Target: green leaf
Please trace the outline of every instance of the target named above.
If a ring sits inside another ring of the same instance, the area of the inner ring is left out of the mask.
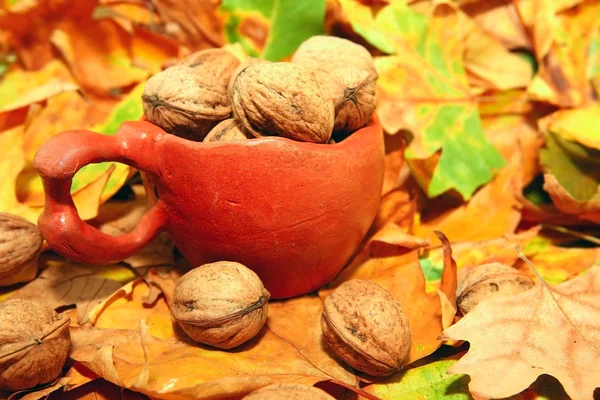
[[[600,183],[600,164],[597,163],[600,158],[600,151],[586,147],[580,144],[564,139],[557,135],[551,133],[547,135],[546,146],[540,150],[540,161],[545,171],[554,175],[563,188],[575,199],[581,202],[589,201],[596,194]]]
[[[370,7],[354,0],[341,0],[340,3],[344,12],[355,31],[371,44],[383,52],[389,54],[396,54],[400,43],[416,46],[424,39],[427,30],[428,20],[426,16],[414,10],[403,2],[393,2],[380,10],[375,15]]]
[[[427,282],[434,281],[439,281],[441,278],[443,268],[443,264],[439,263],[435,265],[430,259],[426,258],[420,258],[419,262],[425,278]]]
[[[405,400],[426,399],[466,400],[473,399],[468,390],[468,385],[469,379],[467,375],[458,374],[452,375],[446,374],[447,369],[457,361],[453,360],[443,360],[434,362],[415,368],[409,369],[402,373],[395,375],[384,383],[376,383],[371,385],[366,388],[367,391],[383,399]]]
[[[238,29],[245,15],[252,12],[257,12],[270,22],[269,34],[264,48],[259,57],[272,61],[278,61],[291,55],[304,40],[316,35],[324,34],[324,23],[326,0],[306,0],[302,1],[286,0],[224,0],[220,8],[229,14],[226,25],[228,39],[232,42],[238,42],[246,49],[252,51],[252,47],[248,41],[243,38]]]

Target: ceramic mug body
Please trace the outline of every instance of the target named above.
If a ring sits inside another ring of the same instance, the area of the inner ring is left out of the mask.
[[[195,266],[208,262],[224,260],[237,261],[256,271],[273,298],[285,298],[310,292],[327,283],[343,268],[369,229],[379,206],[384,170],[383,133],[377,122],[356,132],[342,142],[330,145],[296,142],[285,138],[271,137],[235,142],[197,143],[174,136],[147,122],[130,122],[122,125],[116,136],[107,136],[85,131],[67,131],[51,139],[37,152],[35,164],[44,182],[46,193],[46,208],[39,221],[40,230],[51,246],[67,258],[92,263],[119,262],[145,245],[161,231],[167,231],[184,256]],[[117,237],[104,234],[79,219],[69,193],[72,175],[85,164],[109,160],[123,162],[140,169],[154,188],[155,202],[132,233]]]

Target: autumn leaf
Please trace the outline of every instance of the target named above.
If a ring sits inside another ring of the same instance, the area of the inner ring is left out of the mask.
[[[446,396],[456,396],[463,395],[459,398],[469,399],[470,397],[468,390],[468,376],[459,374],[451,375],[447,375],[446,372],[449,367],[455,364],[456,360],[442,360],[433,362],[417,367],[408,369],[404,372],[383,383],[375,383],[368,386],[365,390],[370,393],[375,395],[382,399],[409,400],[420,398],[446,398]]]
[[[546,145],[540,152],[541,163],[544,169],[544,188],[550,196],[555,206],[564,213],[577,215],[581,218],[597,222],[600,218],[600,198],[598,194],[598,188],[600,184],[600,169],[597,159],[598,150],[586,147],[574,142],[563,139],[557,135],[550,133],[547,137]]]
[[[79,87],[64,64],[57,60],[55,60],[45,65],[40,71],[25,71],[15,66],[9,70],[0,82],[0,112],[4,112],[27,106],[44,100],[60,93],[77,90]]]
[[[456,324],[445,330],[441,336],[441,340],[465,340],[470,342],[470,350],[458,363],[450,368],[449,373],[468,374],[471,379],[469,386],[471,393],[488,398],[500,398],[516,394],[525,389],[541,375],[546,374],[556,377],[573,399],[591,399],[600,379],[600,370],[594,366],[600,354],[600,310],[597,305],[600,295],[599,267],[595,266],[577,278],[556,286],[551,286],[540,279],[532,289],[521,294],[484,300]]]
[[[436,7],[428,27],[427,36],[415,48],[405,43],[400,35],[392,36],[398,55],[377,57],[376,64],[379,75],[378,85],[379,103],[378,113],[385,131],[395,133],[402,129],[409,129],[414,136],[406,151],[405,156],[412,168],[411,160],[427,159],[441,150],[441,155],[432,172],[430,181],[421,183],[431,198],[455,188],[466,200],[471,197],[476,188],[490,180],[494,171],[505,164],[504,160],[484,136],[475,97],[469,86],[463,61],[460,57],[464,49],[459,28],[460,12],[450,5],[441,3]],[[479,154],[473,158],[468,154]],[[455,38],[449,42],[447,38]]]
[[[194,344],[173,324],[172,318],[164,299],[159,298],[152,308],[143,308],[141,299],[149,292],[148,286],[140,281],[134,285],[131,296],[122,297],[108,304],[96,321],[96,328],[72,329],[73,347],[71,357],[104,378],[125,387],[132,387],[145,364],[139,329],[140,320],[145,319],[148,325],[148,336],[144,340],[150,378],[146,386],[135,389],[152,396],[169,399],[190,396],[197,398],[225,398],[232,395],[245,393],[273,382],[293,381],[311,384],[325,380],[340,381],[351,387],[356,386],[356,377],[332,358],[320,341],[320,330],[312,329],[307,331],[306,326],[317,326],[320,320],[321,300],[317,297],[305,296],[292,301],[273,303],[269,315],[276,323],[271,327],[269,321],[258,337],[243,345],[234,354]]]
[[[250,55],[273,61],[279,61],[291,55],[301,43],[312,36],[324,34],[323,26],[326,0],[311,0],[299,2],[287,0],[224,0],[221,5],[222,10],[230,14],[226,23],[228,37],[231,42],[240,42]],[[260,37],[256,32],[261,32]]]
[[[77,319],[79,324],[84,324],[89,321],[88,313],[105,298],[120,288],[124,283],[104,277],[100,274],[109,275],[117,270],[117,275],[119,267],[107,266],[91,266],[75,265],[65,262],[50,262],[48,267],[33,281],[12,293],[9,298],[42,301],[49,306],[55,309],[65,306],[77,305]],[[128,278],[131,279],[131,273]]]

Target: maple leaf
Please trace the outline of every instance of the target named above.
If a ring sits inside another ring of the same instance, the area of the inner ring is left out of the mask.
[[[476,188],[490,180],[495,170],[505,165],[505,161],[484,136],[478,111],[476,96],[470,88],[463,60],[464,45],[461,39],[464,35],[463,26],[465,16],[451,3],[439,2],[434,9],[426,30],[420,29],[423,19],[416,16],[414,25],[401,23],[401,17],[415,15],[414,11],[403,10],[401,6],[390,4],[380,11],[378,16],[388,10],[389,18],[397,18],[397,26],[387,23],[379,31],[375,19],[365,20],[355,12],[348,15],[351,21],[356,14],[357,21],[352,25],[370,33],[364,36],[369,40],[373,34],[377,34],[372,43],[381,46],[381,39],[386,38],[384,49],[393,51],[396,55],[376,57],[376,66],[379,74],[378,85],[379,106],[378,112],[382,125],[387,132],[394,134],[403,128],[411,131],[414,136],[404,155],[414,170],[415,160],[428,159],[441,150],[441,156],[433,164],[431,179],[424,185],[430,198],[455,188],[466,200],[471,197]],[[481,59],[474,57],[473,69],[481,72]],[[405,37],[405,29],[415,28],[416,35]],[[474,50],[481,46],[481,41],[473,40]]]
[[[441,336],[441,340],[467,340],[470,344],[469,352],[449,369],[448,373],[462,373],[470,375],[471,380],[469,386],[471,393],[488,398],[502,398],[518,393],[525,389],[541,375],[546,374],[553,376],[561,382],[566,392],[574,399],[591,399],[600,379],[600,369],[596,368],[600,354],[600,267],[594,266],[584,274],[575,279],[556,286],[550,286],[540,278],[532,289],[517,295],[487,299],[478,304],[473,310],[457,323],[444,331]]]

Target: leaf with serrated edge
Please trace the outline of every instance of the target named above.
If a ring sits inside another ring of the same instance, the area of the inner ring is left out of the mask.
[[[600,380],[600,369],[596,367],[600,355],[600,267],[594,266],[584,274],[575,279],[556,286],[551,286],[540,280],[532,289],[517,295],[484,300],[456,324],[445,330],[441,336],[441,340],[464,340],[470,343],[470,351],[456,364],[450,368],[449,373],[461,373],[470,375],[469,389],[474,394],[488,398],[502,398],[521,392],[541,375],[546,374],[556,377],[573,399],[592,399],[594,390],[598,387]]]

